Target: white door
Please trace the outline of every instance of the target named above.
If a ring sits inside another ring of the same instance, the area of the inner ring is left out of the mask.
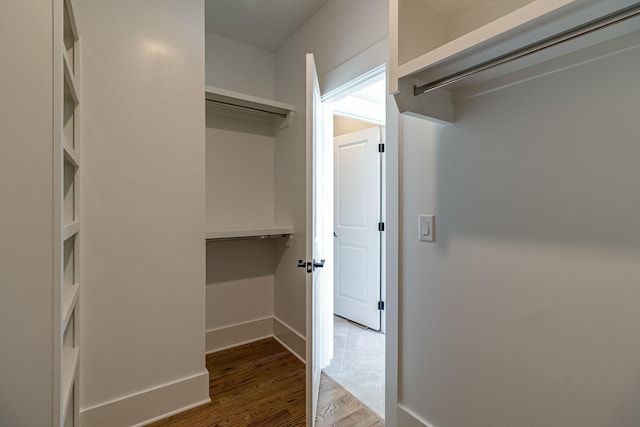
[[[381,290],[380,273],[380,235],[379,224],[381,216],[381,156],[378,149],[380,142],[380,128],[376,126],[371,128],[336,137],[334,143],[335,215],[335,275],[334,308],[336,314],[376,330],[380,330],[380,312],[378,305]]]
[[[306,187],[307,193],[306,210],[307,216],[306,233],[307,281],[306,279],[307,315],[306,335],[307,383],[306,391],[307,405],[307,426],[314,426],[318,398],[321,369],[329,364],[333,353],[333,289],[331,281],[333,274],[333,200],[332,196],[333,176],[330,172],[332,167],[332,151],[331,136],[327,143],[323,143],[323,137],[331,134],[326,127],[333,125],[329,120],[323,120],[324,112],[322,106],[318,81],[313,54],[307,54],[306,61],[306,152],[307,160]]]

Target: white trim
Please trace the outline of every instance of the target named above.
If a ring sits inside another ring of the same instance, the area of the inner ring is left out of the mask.
[[[399,293],[399,259],[401,222],[399,198],[400,156],[401,144],[400,115],[395,106],[396,104],[392,97],[387,96],[386,103],[385,137],[385,194],[384,214],[385,230],[384,234],[386,273],[384,278],[385,296],[385,306],[384,315],[386,342],[385,347],[385,424],[390,427],[407,427],[397,422],[398,392],[399,312],[400,308]],[[389,79],[399,71],[389,63],[389,38],[386,37],[329,72],[321,79],[324,83],[322,88],[325,93],[323,101],[332,99],[341,89],[348,88],[351,81],[365,75],[370,78],[374,70],[387,70],[387,88],[391,84]]]
[[[299,350],[295,350],[294,348],[302,349],[306,351],[306,338],[286,323],[274,316],[273,319],[273,338],[281,344],[299,359],[306,365],[306,355]],[[278,333],[277,323],[288,332],[285,334]]]
[[[398,425],[401,425],[403,427],[436,427],[433,425],[426,421],[421,417],[411,410],[401,404],[397,404],[398,412]]]
[[[389,38],[385,37],[337,67],[320,77],[321,93],[329,94],[347,82],[349,82],[385,63],[388,56],[388,50]]]
[[[262,318],[212,329],[206,331],[206,354],[209,354],[257,341],[268,338],[273,338],[299,359],[306,363],[304,350],[306,342],[306,338],[286,323],[275,316],[269,316]]]
[[[332,102],[336,100],[349,95],[369,85],[386,72],[386,64],[382,63],[352,80],[349,81],[343,84],[323,95],[321,97],[323,103]]]
[[[184,410],[210,402],[209,393],[209,373],[206,369],[202,372],[125,396],[101,403],[88,408],[82,408],[80,412],[81,425],[96,427],[104,426],[106,427],[123,425],[134,426],[141,426]]]
[[[226,349],[256,341],[273,336],[273,327],[272,316],[266,317],[245,322],[230,325],[223,327],[213,329],[205,331],[205,346],[206,354],[217,352]]]

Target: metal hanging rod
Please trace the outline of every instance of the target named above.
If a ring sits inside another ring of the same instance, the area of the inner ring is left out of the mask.
[[[421,86],[414,85],[414,96],[415,96],[444,87],[476,74],[516,60],[594,32],[636,17],[640,16],[640,2],[636,4],[591,21],[518,49],[484,62],[477,65],[452,74]]]
[[[234,109],[261,113],[276,116],[284,118],[288,117],[286,113],[282,113],[271,111],[266,110],[253,107],[239,105],[223,101],[206,99],[207,104],[208,103],[220,105],[229,108]]]

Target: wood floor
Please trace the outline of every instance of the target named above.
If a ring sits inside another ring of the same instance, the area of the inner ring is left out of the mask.
[[[346,390],[323,372],[321,375],[320,390],[316,420],[316,426],[375,427],[384,427],[384,421],[373,411],[364,405]]]
[[[212,402],[152,424],[153,427],[177,426],[192,427],[227,426],[296,427],[305,425],[305,365],[276,341],[270,338],[208,355],[206,361],[210,376],[209,387]],[[323,375],[316,426],[384,426],[380,419],[370,410],[329,378]]]
[[[266,339],[208,355],[205,361],[210,374],[209,386],[211,403],[182,413],[150,425],[155,427],[168,426],[202,427],[207,426],[305,426],[305,365],[273,339]]]

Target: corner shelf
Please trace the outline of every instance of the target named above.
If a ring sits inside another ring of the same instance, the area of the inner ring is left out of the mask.
[[[235,110],[250,115],[265,116],[270,117],[273,121],[273,131],[275,133],[289,126],[292,118],[292,114],[295,109],[293,105],[228,90],[210,86],[205,86],[205,101],[213,105],[223,108]]]
[[[293,227],[277,226],[270,226],[266,227],[249,228],[235,229],[224,229],[207,231],[205,234],[206,241],[219,241],[240,240],[251,239],[258,240],[276,238],[288,238],[287,246],[288,246],[293,235]]]

